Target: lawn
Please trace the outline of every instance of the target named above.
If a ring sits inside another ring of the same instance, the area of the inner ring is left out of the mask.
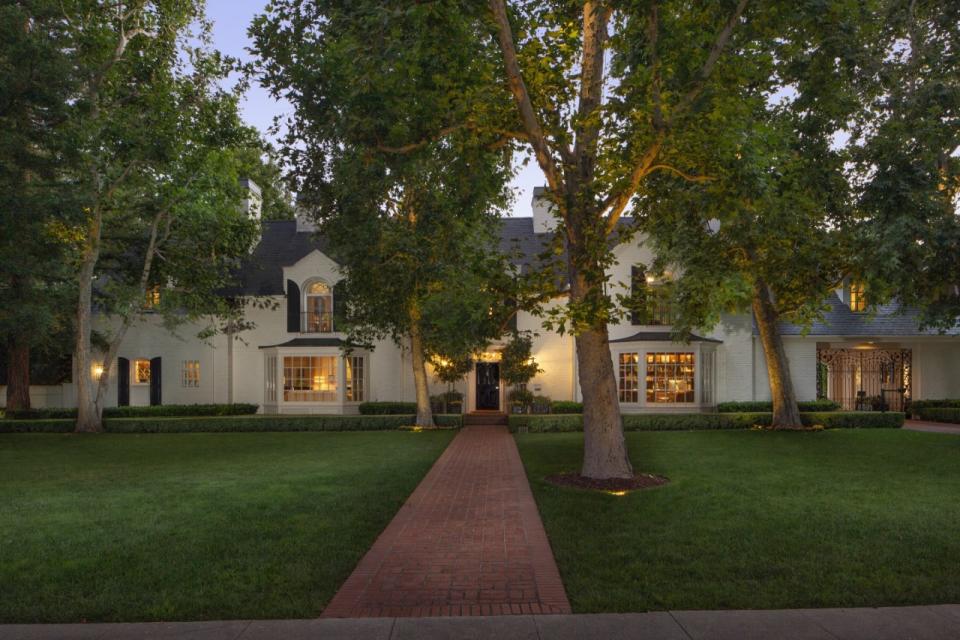
[[[834,430],[815,433],[727,432],[667,432],[626,434],[636,470],[663,474],[672,480],[668,485],[622,496],[555,487],[542,481],[549,474],[579,468],[582,433],[517,435],[518,443],[574,612],[620,612],[675,609],[776,608],[960,603],[960,437],[895,430]]]
[[[316,617],[453,436],[450,432],[368,432],[364,433],[258,433],[84,436],[41,434],[0,434],[0,622],[47,622],[289,618]]]

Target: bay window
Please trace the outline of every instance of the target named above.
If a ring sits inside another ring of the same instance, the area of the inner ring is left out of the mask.
[[[339,358],[335,356],[283,356],[283,377],[284,393],[283,398],[285,402],[334,402],[338,400],[337,371]]]
[[[646,403],[693,403],[695,399],[695,383],[694,352],[651,352],[646,355]]]

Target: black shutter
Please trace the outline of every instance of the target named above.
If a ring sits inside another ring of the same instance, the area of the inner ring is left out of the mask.
[[[348,300],[347,284],[346,280],[340,280],[334,285],[332,293],[333,297],[333,331],[344,331],[347,325],[346,308]]]
[[[647,307],[647,288],[645,267],[642,265],[635,265],[631,267],[631,323],[634,325],[642,325],[647,324],[648,320],[646,311]]]
[[[120,357],[117,361],[117,388],[118,396],[117,400],[118,406],[129,406],[130,398],[130,360]]]
[[[162,405],[162,378],[161,357],[155,357],[150,360],[150,406]]]
[[[287,280],[287,331],[291,333],[299,333],[301,330],[300,315],[300,288],[293,280]]]

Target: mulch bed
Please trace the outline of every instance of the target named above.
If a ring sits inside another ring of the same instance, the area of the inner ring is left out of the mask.
[[[554,485],[609,492],[624,492],[664,485],[669,482],[668,478],[652,474],[637,474],[633,478],[625,479],[612,478],[608,479],[593,479],[584,477],[575,471],[566,473],[557,474],[546,477],[547,481]]]

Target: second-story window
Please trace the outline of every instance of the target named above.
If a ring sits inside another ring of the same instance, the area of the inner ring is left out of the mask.
[[[866,304],[865,287],[862,282],[852,281],[849,287],[849,307],[852,312],[864,312],[866,309]]]
[[[674,321],[674,314],[671,298],[672,294],[670,280],[663,278],[657,278],[647,273],[642,265],[633,267],[631,282],[632,295],[634,303],[633,311],[631,315],[631,324],[637,325],[670,326]]]
[[[308,333],[328,333],[333,331],[333,299],[331,286],[321,281],[316,281],[311,283],[306,287],[305,296],[304,331]]]

